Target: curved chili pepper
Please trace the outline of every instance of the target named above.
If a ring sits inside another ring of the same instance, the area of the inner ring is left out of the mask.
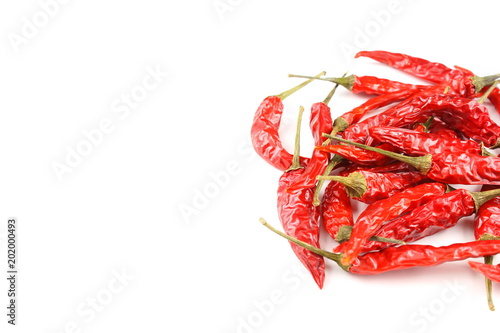
[[[462,140],[445,136],[439,134],[427,133],[401,128],[382,126],[376,126],[369,129],[369,135],[379,142],[387,143],[400,152],[411,155],[418,155],[435,154],[445,152],[459,153],[463,152],[480,155],[482,152],[482,147],[478,142],[471,140]]]
[[[380,200],[385,199],[404,189],[415,185],[427,179],[427,177],[418,172],[383,173],[377,173],[364,170],[360,170],[351,173],[346,176],[318,176],[318,179],[327,180],[338,182],[345,186],[347,192],[350,197],[363,203],[370,204]]]
[[[346,265],[351,264],[354,260],[362,251],[362,247],[375,232],[381,228],[382,224],[416,208],[445,193],[447,188],[444,184],[438,183],[425,183],[413,187],[407,188],[385,199],[377,201],[367,206],[365,210],[360,213],[352,229],[351,236],[347,242],[343,243],[343,253],[342,264]]]
[[[464,153],[460,153],[444,152],[432,155],[430,154],[416,157],[412,157],[384,150],[350,141],[337,137],[331,137],[333,139],[382,154],[410,164],[429,178],[435,181],[451,184],[478,185],[486,184],[495,185],[500,185],[500,158],[493,156],[486,156]]]
[[[291,192],[287,190],[289,186],[301,176],[304,171],[303,165],[299,161],[300,124],[303,111],[301,106],[297,127],[294,156],[292,165],[282,175],[279,180],[279,185],[277,191],[277,204],[278,214],[282,225],[285,231],[300,240],[319,246],[320,208],[312,205],[314,189],[310,188],[304,188]],[[292,250],[303,264],[310,272],[320,289],[322,288],[325,275],[324,258],[301,247],[291,243]]]
[[[450,86],[451,90],[461,95],[468,97],[475,97],[485,86],[489,86],[500,77],[497,74],[483,77],[477,77],[469,70],[457,66],[453,69],[446,66],[440,63],[434,62],[400,53],[395,53],[384,51],[361,51],[356,54],[354,58],[363,57],[367,57],[422,79],[438,84],[446,84]]]
[[[318,80],[329,81],[341,86],[354,93],[361,93],[377,95],[399,92],[410,90],[418,90],[427,88],[429,86],[410,84],[373,76],[361,76],[351,75],[346,77],[332,78],[317,78]],[[307,78],[311,79],[311,76],[297,75],[289,74],[289,77]]]
[[[279,132],[278,132],[284,107],[283,100],[290,95],[314,80],[310,79],[297,86],[278,95],[266,97],[259,106],[255,113],[251,129],[251,138],[253,146],[258,155],[270,164],[280,170],[285,171],[292,163],[293,155],[287,152],[282,145],[280,138]],[[302,163],[308,163],[308,158],[302,158]],[[317,76],[324,75],[324,71]]]
[[[357,257],[351,265],[342,265],[342,254],[326,251],[296,239],[276,229],[268,224],[264,219],[260,218],[260,222],[270,230],[292,242],[328,259],[335,261],[341,267],[348,272],[356,274],[371,275],[379,274],[391,271],[406,269],[416,267],[429,267],[438,265],[453,261],[460,261],[468,259],[500,254],[500,240],[491,240],[467,242],[435,247],[437,246],[415,244],[408,244],[395,247],[389,247],[380,251],[367,253]]]
[[[500,126],[491,119],[488,108],[476,101],[458,96],[438,94],[433,94],[427,96],[423,95],[413,99],[409,102],[400,104],[376,115],[370,117],[346,129],[343,135],[345,139],[357,142],[371,144],[367,140],[369,128],[376,126],[405,127],[414,124],[422,122],[432,116],[437,116],[453,128],[459,131],[471,139],[483,142],[487,146],[495,147],[500,144]]]
[[[320,206],[321,208],[323,225],[330,236],[335,240],[341,227],[353,225],[353,214],[351,202],[344,186],[338,182],[330,182],[325,188],[323,199]]]

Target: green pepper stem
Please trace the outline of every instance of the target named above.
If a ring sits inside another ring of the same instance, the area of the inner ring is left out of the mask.
[[[353,172],[346,176],[316,176],[317,180],[327,180],[336,181],[340,183],[346,187],[346,190],[350,197],[358,198],[362,198],[365,193],[366,193],[368,189],[368,185],[365,177],[361,173],[357,172]]]
[[[345,225],[341,227],[340,228],[336,235],[335,240],[340,243],[347,241],[350,237],[352,232],[352,226],[348,225]],[[388,243],[399,244],[403,245],[406,244],[405,242],[400,240],[389,238],[377,236],[372,236],[368,239],[371,241],[375,241]]]
[[[342,255],[326,251],[299,240],[284,233],[278,230],[266,222],[263,218],[259,218],[259,221],[266,227],[270,230],[279,235],[285,238],[291,242],[296,244],[312,252],[339,263]]]
[[[321,75],[322,76],[326,74],[325,70],[314,77],[310,77],[312,78],[280,94],[276,95],[279,98],[283,101],[286,98],[295,92],[304,87],[316,79],[319,79]]]
[[[296,132],[295,139],[294,152],[292,162],[292,164],[286,171],[296,170],[304,167],[300,165],[300,136],[301,128],[302,116],[304,111],[304,107],[300,106],[299,110],[297,123],[296,126]]]
[[[494,83],[496,80],[500,79],[500,74],[494,74],[496,75],[492,75],[481,77],[475,76],[471,77],[471,80],[475,88],[475,92],[478,93],[485,87],[490,85]]]
[[[364,149],[371,151],[376,152],[402,162],[409,164],[414,167],[422,173],[425,174],[429,171],[432,165],[432,155],[428,154],[423,156],[413,157],[400,154],[388,151],[382,149],[361,144],[347,140],[334,136],[324,133],[323,136],[345,143]]]
[[[343,158],[339,155],[335,154],[330,160],[328,164],[323,173],[323,176],[327,176],[331,173],[333,169],[339,165],[342,162]],[[324,184],[325,180],[319,180],[317,184],[314,192],[313,201],[313,206],[317,206],[320,205],[321,201],[320,200],[320,196],[321,190]]]
[[[492,295],[492,281],[486,277],[485,278],[485,284],[487,296],[487,300],[489,308],[491,311],[495,311],[495,308]],[[490,255],[492,256],[485,256],[484,259],[484,263],[490,265],[492,265],[494,256]]]
[[[479,98],[478,103],[481,104],[485,101],[485,100],[491,93],[496,87],[499,82],[497,79],[496,81],[494,81],[485,93]]]
[[[305,78],[315,79],[332,82],[342,86],[350,91],[353,89],[353,86],[355,82],[355,76],[353,75],[345,76],[338,78],[330,77],[332,78],[314,78],[310,76],[300,75],[289,74],[288,76],[290,77]]]
[[[475,203],[476,213],[482,205],[488,201],[497,197],[500,196],[500,187],[499,189],[495,189],[487,191],[477,192],[472,192],[470,193]]]

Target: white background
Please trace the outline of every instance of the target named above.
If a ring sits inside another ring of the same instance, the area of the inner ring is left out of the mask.
[[[353,60],[347,49],[380,49],[408,54],[470,69],[480,76],[500,72],[497,41],[498,15],[491,1],[412,1],[408,0],[346,1],[225,0],[185,1],[44,1],[24,0],[0,4],[0,91],[0,238],[2,271],[6,271],[6,221],[9,216],[17,216],[19,244],[18,326],[7,325],[7,280],[0,282],[1,332],[12,332],[302,332],[363,331],[400,333],[487,330],[497,322],[500,314],[487,309],[482,276],[471,271],[465,262],[367,277],[349,275],[328,261],[325,287],[320,291],[294,256],[286,242],[263,227],[257,220],[262,216],[278,227],[274,193],[281,173],[258,158],[249,146],[249,131],[255,110],[265,96],[277,94],[302,81],[286,77],[289,73],[313,75],[325,70],[330,77],[344,74],[373,75],[414,83],[423,83],[367,59]],[[287,100],[282,131],[285,147],[291,148],[295,116],[300,105],[307,107],[324,98],[333,85],[317,81]],[[446,244],[474,239],[468,217],[460,225],[424,241],[430,244]],[[139,92],[150,70],[161,71],[158,83],[131,109],[123,105],[122,97]],[[339,88],[331,103],[335,117],[366,99]],[[92,149],[71,167],[67,166],[68,151],[78,149]],[[311,153],[313,146],[304,121],[303,156]],[[95,132],[103,120],[112,126],[101,137]],[[57,162],[68,167],[59,178],[53,167]],[[94,133],[95,144],[87,147],[84,132]],[[500,305],[500,286],[495,286],[494,297]],[[323,236],[326,250],[335,244]],[[29,30],[29,22],[39,25]]]

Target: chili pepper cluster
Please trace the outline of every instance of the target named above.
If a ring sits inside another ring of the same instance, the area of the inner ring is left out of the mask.
[[[369,58],[424,80],[427,84],[415,85],[378,77],[353,75],[327,79],[325,71],[315,76],[289,75],[309,79],[284,93],[265,98],[255,113],[251,133],[254,150],[269,164],[283,172],[277,183],[277,211],[284,233],[260,219],[266,227],[289,240],[293,252],[309,271],[319,288],[323,287],[325,276],[325,258],[335,261],[341,268],[350,273],[370,275],[414,267],[432,266],[452,261],[467,261],[471,268],[485,276],[489,309],[495,310],[491,294],[492,282],[500,282],[500,265],[493,265],[493,256],[500,253],[500,160],[496,151],[500,146],[500,126],[491,117],[493,112],[500,112],[500,89],[495,86],[500,75],[480,77],[462,67],[451,68],[443,64],[405,54],[382,51],[362,51],[355,56]],[[310,110],[310,129],[314,139],[315,149],[310,157],[300,156],[300,125],[304,108],[299,111],[294,153],[286,151],[278,133],[286,98],[314,80],[330,81],[335,85],[324,101],[314,103]],[[474,231],[470,241],[441,246],[412,243],[457,225],[462,218],[472,216]],[[329,103],[339,84],[353,93],[368,96],[362,104],[333,119]],[[325,231],[339,244],[329,252],[319,245],[320,233]],[[353,200],[364,203],[364,210],[354,217]],[[476,192],[467,191],[468,185],[480,185],[481,190]],[[468,259],[484,257],[484,263]]]

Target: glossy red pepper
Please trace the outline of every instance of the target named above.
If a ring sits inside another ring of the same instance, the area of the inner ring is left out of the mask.
[[[304,166],[299,161],[300,124],[303,111],[301,107],[297,124],[297,132],[295,140],[295,148],[293,162],[280,178],[277,193],[277,208],[279,217],[284,230],[289,234],[298,239],[309,243],[319,247],[320,209],[312,205],[314,190],[313,188],[304,188],[291,192],[287,190],[289,186],[301,176],[304,171]],[[298,258],[310,272],[318,286],[322,288],[324,281],[325,271],[324,259],[320,256],[301,247],[291,243],[291,247]]]
[[[425,85],[420,85],[410,84],[373,76],[361,76],[351,75],[346,77],[330,78],[316,78],[319,80],[328,81],[340,85],[354,93],[362,93],[374,95],[379,95],[400,92],[410,90],[419,90],[429,88]],[[308,78],[312,78],[311,76],[297,75],[288,75],[291,77]]]
[[[394,173],[390,172],[384,173],[377,173],[365,170],[360,170],[351,173],[345,176],[319,176],[318,179],[329,180],[334,182],[338,182],[345,186],[347,192],[350,197],[366,204],[370,204],[376,201],[388,198],[396,193],[409,187],[414,186],[428,178],[418,172],[404,172]]]
[[[454,261],[460,261],[472,258],[477,258],[500,253],[500,240],[473,241],[442,246],[436,246],[417,244],[408,244],[395,247],[390,247],[379,251],[367,253],[359,256],[349,265],[342,264],[342,255],[337,253],[326,251],[296,239],[270,226],[262,217],[259,221],[270,230],[292,242],[324,257],[334,261],[340,265],[345,270],[353,274],[372,275],[379,274],[391,271],[406,269],[416,267],[430,267]]]
[[[377,201],[367,206],[365,210],[360,213],[354,224],[349,240],[343,244],[343,253],[342,264],[347,265],[351,264],[362,251],[362,247],[381,227],[384,223],[396,218],[403,214],[416,208],[445,193],[446,189],[446,185],[439,183],[425,183],[416,186],[408,188],[396,193],[392,196],[382,200]]]
[[[372,141],[367,141],[369,128],[376,126],[405,127],[414,124],[426,121],[430,116],[437,116],[453,128],[459,131],[471,139],[482,142],[489,147],[495,147],[500,144],[500,126],[491,119],[488,108],[476,101],[458,96],[438,94],[433,94],[427,96],[423,95],[419,97],[413,98],[410,102],[400,104],[376,115],[370,117],[346,129],[343,134],[344,138],[351,141],[370,144]]]
[[[336,239],[338,233],[341,228],[345,226],[353,226],[353,214],[351,202],[345,188],[341,183],[335,182],[330,182],[325,188],[323,199],[320,206],[322,214],[322,222],[329,235],[334,239]]]
[[[473,154],[445,152],[437,154],[411,157],[409,156],[388,151],[346,140],[336,137],[336,140],[362,148],[380,153],[393,158],[410,164],[429,178],[435,181],[450,184],[479,185],[485,184],[496,185],[500,185],[500,158],[493,156],[482,156]]]
[[[316,146],[322,145],[328,139],[322,136],[322,133],[330,133],[332,130],[332,123],[331,110],[328,104],[336,89],[337,86],[331,90],[329,94],[323,102],[314,103],[311,108],[310,119],[310,126]],[[293,191],[302,188],[306,188],[315,186],[317,181],[316,176],[322,173],[327,166],[330,157],[329,153],[318,150],[314,150],[311,159],[306,166],[305,170],[300,177],[289,186],[288,191]]]
[[[378,153],[369,151],[359,148],[351,146],[341,145],[329,145],[325,146],[316,146],[315,149],[323,152],[337,154],[350,161],[359,165],[368,166],[382,166],[392,161],[391,158]],[[379,149],[383,149],[389,151],[393,151],[394,149],[392,145],[385,143],[378,146]]]
[[[279,128],[284,107],[283,100],[290,95],[314,80],[310,79],[297,86],[278,95],[274,96],[270,96],[264,99],[256,111],[254,117],[251,129],[251,138],[253,146],[258,155],[270,164],[280,170],[285,171],[292,163],[293,155],[286,151],[282,144],[279,133]],[[302,158],[302,163],[308,163],[308,158]],[[317,76],[324,75],[324,71]]]
[[[401,128],[382,126],[376,126],[369,129],[369,135],[378,142],[387,143],[393,146],[394,150],[410,155],[416,155],[420,156],[428,154],[436,154],[446,152],[459,153],[463,152],[471,154],[481,155],[482,151],[482,147],[478,142],[471,140],[462,140],[432,133],[427,133]]]
[[[494,265],[477,262],[473,261],[468,262],[471,268],[475,270],[484,275],[487,279],[500,283],[500,265]]]

